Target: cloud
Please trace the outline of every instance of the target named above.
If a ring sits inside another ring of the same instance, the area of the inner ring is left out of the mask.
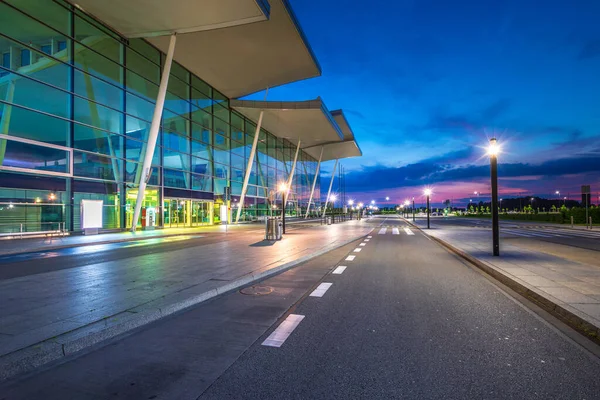
[[[400,167],[386,167],[379,165],[366,168],[361,171],[353,171],[347,175],[347,187],[349,192],[360,192],[388,188],[393,188],[405,186],[419,186],[441,182],[450,183],[456,181],[472,181],[489,177],[489,165],[468,165],[461,167],[451,167],[451,160],[468,158],[472,153],[467,152],[454,152],[438,157]],[[519,178],[525,176],[560,177],[569,174],[576,174],[600,171],[600,154],[586,156],[565,158],[547,161],[539,164],[517,163],[509,163],[499,164],[499,176],[504,179],[513,178]]]

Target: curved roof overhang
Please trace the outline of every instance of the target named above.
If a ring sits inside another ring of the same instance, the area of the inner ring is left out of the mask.
[[[284,138],[295,144],[301,141],[301,148],[316,146],[343,140],[343,134],[324,104],[321,99],[318,98],[314,100],[304,101],[268,101],[230,100],[230,106],[234,109],[255,122],[258,121],[261,111],[263,111],[262,127],[277,137]]]
[[[230,98],[236,98],[288,83],[321,75],[321,69],[299,25],[287,0],[174,0],[170,1],[158,0],[70,0],[128,38],[143,37],[166,54],[168,49],[170,33],[178,33],[173,59]]]
[[[361,156],[362,153],[355,140],[350,127],[345,119],[341,110],[330,113],[320,98],[308,101],[266,101],[230,100],[231,107],[256,123],[259,119],[261,110],[263,113],[262,127],[277,137],[284,138],[295,144],[300,140],[300,147],[312,157],[318,160],[323,149],[322,161]],[[343,123],[340,126],[338,120]],[[350,133],[345,135],[345,131]]]

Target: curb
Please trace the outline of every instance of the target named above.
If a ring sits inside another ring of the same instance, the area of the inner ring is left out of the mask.
[[[600,344],[600,328],[575,314],[561,305],[532,290],[499,271],[493,267],[448,243],[434,236],[428,234],[420,227],[410,221],[405,220],[407,223],[420,231],[429,238],[433,240],[447,249],[451,252],[459,256],[495,279],[536,304],[549,313],[597,344]]]
[[[328,246],[310,254],[272,268],[265,266],[221,286],[168,305],[144,311],[133,313],[127,310],[107,318],[81,327],[16,351],[0,356],[0,382],[4,381],[19,374],[29,372],[46,364],[59,360],[96,345],[101,345],[105,342],[118,336],[129,333],[133,330],[196,305],[223,294],[234,291],[286,271],[310,260],[347,245],[361,238],[366,234]],[[116,318],[125,314],[129,316],[128,320],[111,326],[107,326],[107,320]]]

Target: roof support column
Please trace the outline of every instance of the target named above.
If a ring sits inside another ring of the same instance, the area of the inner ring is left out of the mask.
[[[292,182],[294,175],[298,156],[300,148],[301,141],[299,139],[297,146],[291,171],[287,181],[287,186],[286,184],[287,190],[285,191],[284,200],[284,207],[285,207],[289,194],[292,188]]]
[[[255,131],[255,135],[253,139],[253,143],[247,165],[242,188],[235,221],[236,225],[238,223],[244,203],[250,176],[256,153],[257,145],[258,141],[264,113],[261,109]],[[268,87],[265,93],[265,100],[268,93]]]
[[[337,159],[336,158],[333,170],[331,174],[331,178],[329,187],[328,192],[325,203],[322,216],[325,217],[326,212],[327,204],[329,200],[333,183],[335,177],[335,173],[337,165],[339,160]]]
[[[310,207],[314,193],[314,192],[316,185],[317,179],[319,175],[320,166],[322,158],[324,147],[325,146],[321,146],[321,150],[320,155],[317,166],[314,179],[313,182],[311,191],[307,208],[306,212],[305,219],[308,218]]]
[[[142,172],[139,181],[138,193],[134,211],[131,230],[135,232],[140,214],[145,192],[147,182],[150,178],[151,174],[151,165],[157,141],[164,104],[173,57],[176,41],[176,34],[172,34],[170,38],[169,46],[162,74],[151,126],[145,150],[142,167]]]

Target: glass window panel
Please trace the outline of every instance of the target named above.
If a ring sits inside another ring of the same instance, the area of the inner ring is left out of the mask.
[[[225,179],[214,179],[214,194],[217,195],[221,195],[224,193],[224,189],[227,185],[227,180]]]
[[[0,139],[0,146],[5,148],[4,154],[1,165],[4,167],[23,168],[38,171],[48,172],[69,173],[69,153],[64,150],[51,148],[33,144],[14,141],[15,140]]]
[[[75,17],[75,34],[74,38],[86,46],[107,57],[118,63],[122,63],[121,54],[121,43],[113,37],[108,35],[104,29],[100,29],[77,15]]]
[[[143,39],[139,38],[129,39],[129,46],[148,59],[158,65],[160,64],[160,52],[155,48]]]
[[[126,148],[125,156],[126,158],[138,161],[140,158],[141,153],[144,149],[145,143],[141,141],[132,139],[128,137],[125,137],[125,150]]]
[[[205,143],[193,140],[191,143],[191,147],[192,155],[203,158],[208,159],[212,159],[212,151],[211,146]]]
[[[136,96],[126,92],[126,113],[130,115],[134,116],[140,119],[151,122],[155,108],[155,104]]]
[[[31,52],[29,49],[25,49],[25,48],[21,50],[21,66],[27,66],[31,64]]]
[[[87,151],[104,154],[109,156],[122,158],[124,154],[122,151],[122,136],[110,133],[100,130],[77,124],[74,124],[74,148]]]
[[[202,80],[196,76],[192,74],[192,87],[209,97],[207,98],[212,98],[212,87]]]
[[[69,34],[69,25],[70,18],[69,11],[65,8],[51,1],[43,0],[5,0],[6,2],[13,5],[22,11],[41,21],[64,34]]]
[[[147,140],[151,125],[151,123],[144,120],[141,120],[130,116],[126,116],[126,136],[145,142]]]
[[[185,136],[179,135],[175,133],[167,131],[163,131],[163,146],[170,149],[186,153],[190,153],[190,148],[191,146],[189,138]]]
[[[231,125],[236,128],[236,131],[239,131],[243,132],[244,130],[244,118],[240,115],[234,112],[231,112]]]
[[[231,154],[240,157],[244,158],[245,156],[245,146],[240,143],[235,141],[231,141]],[[251,146],[248,146],[248,153],[249,155],[250,151]]]
[[[139,75],[158,85],[160,82],[160,67],[137,53],[129,48],[126,48],[126,64],[127,68],[133,71]]]
[[[119,171],[119,160],[95,154],[74,151],[74,176],[116,181],[120,181],[121,177]]]
[[[234,168],[232,166],[231,171],[231,179],[232,181],[236,181],[243,182],[244,178],[244,174],[243,170]],[[254,179],[253,182],[254,184],[256,181],[256,179]]]
[[[14,82],[14,85],[0,85],[0,98],[6,101],[11,100],[12,103],[19,104],[26,107],[66,118],[70,117],[69,106],[69,94],[65,92],[35,81],[22,77]]]
[[[211,176],[192,174],[192,189],[197,190],[209,192],[212,192],[212,182],[213,178]]]
[[[7,36],[34,47],[39,47],[46,44],[51,40],[68,42],[67,37],[51,28],[40,23],[28,16],[1,2],[0,3],[0,14],[2,17],[2,33]],[[55,13],[54,6],[47,9],[47,1],[41,0],[37,0],[36,2],[44,3],[36,10],[36,14],[44,13],[44,17],[39,20],[51,19],[53,25],[60,25],[65,28],[64,32],[68,32],[68,17],[63,13]],[[13,0],[16,6],[20,8],[22,3],[28,3],[24,1]],[[33,4],[29,4],[24,8],[29,11],[37,7]]]
[[[163,151],[163,167],[168,168],[178,169],[185,170],[189,170],[190,156],[189,154],[185,154],[181,153],[165,148]]]
[[[212,115],[208,113],[201,109],[194,109],[192,106],[192,121],[206,128],[211,129],[212,127]]]
[[[231,167],[241,169],[245,169],[245,159],[241,157],[237,156],[236,156],[232,154],[231,157]]]
[[[216,117],[225,123],[228,124],[230,119],[230,113],[229,109],[216,105],[213,109],[214,116]],[[216,122],[215,120],[215,127],[218,123],[217,120]]]
[[[189,83],[190,79],[190,75],[189,71],[180,65],[180,64],[175,61],[173,61],[171,67],[170,74],[178,79],[187,85]]]
[[[229,167],[226,165],[214,163],[214,176],[218,178],[223,178],[227,179],[229,175]]]
[[[196,140],[201,141],[208,144],[212,144],[212,132],[208,129],[200,126],[196,124],[192,123],[191,125],[192,131],[192,138]]]
[[[32,51],[33,57],[37,60],[35,64],[43,65],[43,68],[20,68],[17,62],[11,65],[11,48],[14,55],[22,46],[10,40],[0,37],[0,53],[2,53],[2,65],[6,68],[49,84],[66,90],[69,88],[68,84],[70,72],[70,66],[49,58],[44,53]],[[9,78],[6,78],[2,81],[8,81],[11,79],[20,79],[16,74]],[[10,73],[6,72],[1,75],[7,75]]]
[[[94,75],[111,83],[118,86],[122,86],[123,80],[123,67],[117,63],[84,46],[77,43],[75,45],[75,54],[74,58],[76,66],[84,71]]]
[[[4,132],[9,135],[57,145],[66,146],[70,127],[70,122],[65,120],[18,107],[0,103],[0,118],[5,113],[10,113],[10,120],[6,119],[8,130]]]
[[[189,136],[189,121],[183,117],[173,113],[167,110],[163,110],[163,127],[171,131],[176,132],[183,135]]]
[[[230,149],[229,148],[229,142],[228,138],[224,136],[217,133],[215,133],[214,136],[214,144],[215,148],[218,148],[226,150]]]
[[[229,165],[230,159],[230,153],[227,151],[223,151],[215,149],[214,150],[214,161],[217,162]]]
[[[113,132],[118,133],[123,133],[123,115],[122,113],[78,97],[74,97],[73,101],[74,105],[74,120],[79,122]]]
[[[74,72],[74,92],[93,101],[118,109],[118,110],[123,111],[123,90],[107,83],[93,76],[75,69]]]
[[[46,44],[48,45],[42,45],[40,48],[41,52],[46,53],[44,54],[51,55],[52,53],[52,45]]]
[[[190,186],[189,184],[190,174],[187,172],[176,170],[163,169],[163,174],[164,186],[172,187],[177,188],[189,188]]]
[[[188,119],[191,109],[190,103],[176,95],[175,95],[167,91],[165,98],[165,108],[177,114],[184,116]]]
[[[242,183],[240,182],[231,182],[231,194],[234,195],[241,195]],[[253,200],[249,199],[248,199],[247,203],[251,202]]]
[[[142,164],[140,163],[128,161],[125,168],[125,181],[129,183],[139,183],[139,178],[138,173],[141,173],[141,168]],[[147,184],[150,185],[155,186],[159,185],[160,179],[160,173],[161,169],[158,167],[153,167],[152,170],[151,176]]]
[[[205,159],[194,157],[192,157],[191,162],[191,171],[195,173],[198,173],[212,176],[212,165],[210,161]]]
[[[215,102],[215,104],[218,104],[227,109],[229,108],[229,103],[228,98],[216,90],[213,90],[213,98]]]
[[[212,113],[212,100],[209,95],[206,94],[193,88],[192,87],[191,96],[191,102],[195,107],[199,108],[208,113]]]
[[[159,86],[145,79],[132,71],[126,70],[126,76],[127,90],[153,103],[154,104],[158,96],[158,92]]]

